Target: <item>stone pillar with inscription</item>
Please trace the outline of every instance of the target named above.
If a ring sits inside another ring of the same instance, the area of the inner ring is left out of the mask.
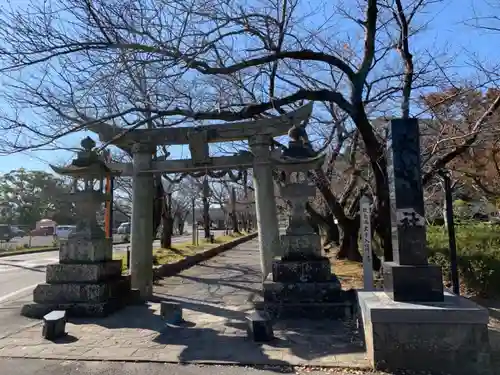
[[[294,133],[299,130],[295,129],[289,133],[291,140],[288,148],[276,162],[274,167],[281,171],[282,183],[280,187],[280,196],[289,203],[291,211],[285,234],[281,236],[282,255],[280,259],[274,259],[272,266],[272,271],[268,276],[263,285],[264,308],[273,316],[281,318],[325,318],[344,318],[352,303],[347,301],[345,293],[341,289],[341,285],[336,276],[332,274],[330,261],[327,257],[323,256],[320,236],[314,232],[307,219],[306,212],[306,205],[309,198],[316,196],[316,188],[309,172],[314,169],[321,166],[324,161],[324,156],[317,157],[312,151],[307,149],[300,136]]]
[[[424,204],[420,161],[419,128],[417,119],[394,119],[389,124],[387,155],[393,241],[393,261],[383,263],[384,291],[358,291],[358,301],[364,328],[367,356],[375,369],[391,372],[401,370],[422,371],[429,373],[474,374],[491,374],[488,332],[488,311],[471,301],[443,290],[443,281],[440,267],[428,263],[426,248],[426,234],[424,216]]]
[[[152,157],[155,148],[148,144],[135,143],[132,148],[134,177],[133,175],[131,238],[131,259],[130,263],[131,285],[134,290],[138,292],[137,300],[146,301],[152,296],[153,286],[153,205],[154,183],[153,176],[149,173],[141,173],[151,167]]]
[[[254,155],[253,177],[254,181],[257,222],[259,237],[259,242],[261,261],[261,266],[264,280],[271,270],[273,257],[279,253],[280,246],[279,239],[279,231],[275,198],[275,191],[272,171],[271,156],[271,137],[268,135],[258,135],[249,140],[251,150]]]
[[[66,241],[61,241],[59,255],[59,263],[46,266],[46,283],[38,284],[33,293],[34,302],[23,306],[21,314],[30,317],[40,318],[52,310],[66,310],[69,316],[104,316],[123,306],[129,296],[130,288],[130,280],[121,273],[122,262],[118,260],[112,260],[112,239],[107,238],[96,218],[96,213],[109,196],[104,193],[103,178],[108,171],[104,163],[93,149],[96,143],[88,137],[82,141],[83,150],[69,167],[52,167],[57,173],[74,178],[73,192],[66,198],[74,203],[77,220],[76,230],[71,233]]]
[[[384,281],[384,290],[396,301],[409,301],[420,302],[443,301],[443,286],[442,271],[440,267],[428,263],[423,191],[421,173],[421,164],[418,121],[414,119],[406,120],[392,120],[389,124],[389,131],[387,147],[388,178],[389,182],[393,255],[393,261],[383,263]]]

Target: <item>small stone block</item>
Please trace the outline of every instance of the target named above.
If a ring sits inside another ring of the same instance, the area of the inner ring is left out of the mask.
[[[163,320],[165,320],[167,324],[179,324],[183,322],[182,311],[182,307],[178,302],[168,301],[161,302],[160,314]]]
[[[247,334],[249,338],[256,342],[268,342],[273,340],[274,336],[272,327],[271,318],[267,312],[257,310],[248,316],[247,317],[248,324],[247,329]]]
[[[66,335],[65,329],[66,319],[66,312],[61,310],[57,310],[49,313],[45,315],[43,319],[44,321],[42,335],[45,339],[50,340],[54,340],[58,338],[62,337]]]
[[[280,241],[282,249],[283,255],[286,257],[293,257],[304,258],[317,257],[321,256],[322,251],[321,238],[319,235],[312,233],[314,234],[301,234],[297,235],[289,234],[280,236]]]

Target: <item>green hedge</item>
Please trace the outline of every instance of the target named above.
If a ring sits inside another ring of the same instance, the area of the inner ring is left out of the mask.
[[[461,285],[463,282],[467,288],[484,297],[489,296],[500,295],[500,226],[478,223],[472,224],[462,224],[455,227],[456,231],[457,253],[460,278]],[[429,249],[430,262],[439,265],[443,267],[443,277],[448,283],[450,279],[450,261],[447,229],[443,226],[428,226],[427,237]]]

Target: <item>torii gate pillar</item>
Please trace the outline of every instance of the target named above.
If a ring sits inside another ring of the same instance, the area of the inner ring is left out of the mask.
[[[138,174],[142,170],[146,170],[151,168],[152,154],[154,151],[154,147],[148,144],[135,143],[132,148],[133,160],[133,176],[131,240],[131,288],[138,290],[140,299],[146,301],[152,296],[153,286],[153,251],[152,247],[153,237],[153,204],[154,182],[152,174]]]
[[[280,254],[280,242],[274,184],[272,172],[273,168],[270,160],[271,152],[270,148],[272,139],[270,135],[258,135],[249,139],[249,143],[251,150],[254,155],[253,176],[255,192],[256,209],[260,251],[262,275],[264,281],[272,269],[272,263],[273,257]]]

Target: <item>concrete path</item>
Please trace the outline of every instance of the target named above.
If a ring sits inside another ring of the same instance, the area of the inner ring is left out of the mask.
[[[96,320],[75,320],[67,325],[68,336],[55,344],[41,339],[41,324],[34,325],[0,339],[0,357],[13,357],[76,360],[101,360],[185,363],[263,365],[275,365],[280,366],[303,365],[354,367],[369,367],[362,344],[352,326],[333,321],[315,321],[299,320],[282,322],[274,327],[276,340],[268,344],[259,345],[246,339],[245,315],[252,309],[252,301],[261,289],[257,241],[253,240],[222,254],[177,276],[163,280],[160,285],[155,286],[155,293],[158,301],[147,305],[129,307],[107,318]],[[159,300],[165,298],[182,301],[186,323],[181,327],[165,327],[159,316]]]

